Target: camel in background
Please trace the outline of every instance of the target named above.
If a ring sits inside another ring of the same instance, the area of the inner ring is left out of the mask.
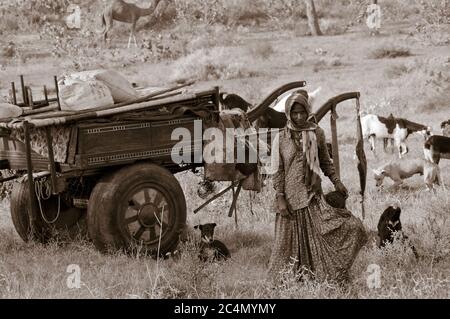
[[[126,2],[122,0],[114,0],[111,4],[106,7],[102,14],[102,24],[103,30],[100,32],[103,33],[103,38],[106,43],[108,33],[112,27],[114,20],[131,24],[131,31],[127,46],[129,49],[131,42],[132,37],[137,48],[137,44],[135,34],[137,21],[138,21],[140,17],[151,15],[155,10],[161,0],[155,0],[149,8],[141,8],[133,4]]]

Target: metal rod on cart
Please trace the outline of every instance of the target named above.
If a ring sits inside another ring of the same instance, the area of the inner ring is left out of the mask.
[[[57,76],[55,75],[54,77],[55,87],[57,100],[58,108],[61,109],[60,100],[59,93],[59,89],[58,85]]]
[[[28,105],[28,103],[26,95],[24,80],[24,76],[22,75],[20,75],[21,88],[22,92],[23,103],[24,105]]]
[[[30,125],[26,120],[23,124],[25,139],[26,154],[27,166],[27,170],[29,193],[29,202],[30,224],[31,234],[34,239],[36,232],[34,228],[36,224],[37,217],[36,204],[35,189],[33,175],[33,167],[31,154],[32,152],[31,148],[30,135]]]
[[[13,104],[16,105],[17,105],[17,99],[16,92],[15,83],[13,82],[11,82],[11,86],[13,98]]]
[[[50,163],[51,181],[52,190],[52,194],[55,195],[57,194],[56,183],[56,167],[54,159],[53,144],[52,145],[53,142],[51,132],[51,127],[46,127],[45,132],[46,130],[46,134],[48,149],[48,154]]]

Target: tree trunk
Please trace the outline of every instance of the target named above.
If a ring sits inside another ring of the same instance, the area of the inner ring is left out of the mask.
[[[306,12],[308,20],[309,27],[312,35],[314,36],[318,36],[322,35],[320,28],[318,19],[317,14],[315,9],[314,0],[304,0],[304,1],[306,5]]]

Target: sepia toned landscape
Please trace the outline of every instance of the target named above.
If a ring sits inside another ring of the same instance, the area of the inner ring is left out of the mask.
[[[348,92],[360,92],[361,114],[401,117],[430,127],[433,134],[442,136],[441,123],[450,119],[450,2],[443,0],[420,1],[416,0],[378,1],[382,11],[380,34],[371,35],[365,21],[364,12],[369,0],[314,0],[321,35],[312,35],[304,1],[286,0],[225,1],[161,0],[150,14],[139,19],[136,28],[136,45],[130,37],[130,24],[114,21],[107,40],[103,42],[101,16],[109,1],[25,0],[4,0],[0,5],[0,99],[8,101],[10,84],[23,74],[30,87],[53,86],[53,76],[63,77],[75,72],[97,69],[115,69],[139,87],[166,88],[192,80],[194,90],[205,90],[219,86],[221,91],[237,94],[253,105],[257,105],[273,90],[288,82],[306,81],[306,90],[321,88],[312,108],[316,110],[331,97]],[[416,175],[408,179],[399,187],[388,187],[394,183],[386,178],[382,189],[376,187],[372,170],[398,157],[397,150],[384,152],[381,139],[376,141],[376,156],[365,139],[367,178],[364,225],[370,241],[362,248],[351,270],[351,282],[347,288],[330,282],[298,281],[287,272],[280,283],[273,283],[266,274],[274,237],[275,213],[272,208],[275,192],[269,177],[260,193],[242,190],[237,203],[237,213],[230,218],[231,194],[227,193],[195,214],[194,210],[204,202],[197,191],[202,179],[202,168],[196,173],[185,171],[175,175],[185,193],[187,209],[187,236],[178,246],[178,258],[155,259],[141,252],[104,254],[98,251],[83,229],[71,240],[55,240],[45,245],[31,242],[25,243],[16,232],[10,214],[10,182],[3,184],[0,214],[0,298],[261,298],[450,298],[450,161],[444,158],[439,163],[443,184],[432,191],[426,189],[422,176]],[[355,149],[357,138],[356,103],[352,100],[337,105],[337,127],[342,181],[349,190],[347,208],[362,220],[360,186]],[[408,244],[398,239],[383,248],[376,247],[377,224],[383,210],[392,203],[401,206],[403,228],[420,256],[416,259]],[[227,245],[232,257],[227,261],[206,263],[198,259],[199,233],[193,226],[206,223],[217,223],[215,236]],[[423,158],[424,138],[419,134],[411,134],[406,141],[409,150],[404,159]],[[80,28],[68,29],[65,19],[69,4],[78,5],[81,10]],[[73,265],[78,267],[81,277],[80,288],[69,288]],[[329,113],[319,123],[331,142],[330,118]],[[325,191],[333,190],[330,181],[324,176],[321,182]],[[133,3],[145,9],[156,3],[142,0]],[[374,286],[370,282],[375,270],[380,274],[380,282]],[[226,182],[215,182],[216,191],[230,185]]]

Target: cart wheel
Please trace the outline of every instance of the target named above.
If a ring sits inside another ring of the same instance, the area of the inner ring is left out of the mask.
[[[167,169],[154,164],[141,163],[125,167],[111,174],[104,176],[97,184],[93,190],[89,202],[87,219],[89,235],[98,249],[105,252],[110,249],[117,250],[122,249],[128,252],[138,249],[142,251],[153,255],[157,254],[159,248],[160,255],[164,254],[175,249],[178,243],[180,233],[186,222],[186,204],[183,191],[177,180]]]
[[[30,218],[31,214],[29,207],[29,196],[28,181],[18,183],[14,183],[11,195],[11,208],[10,208],[12,220],[16,230],[22,239],[26,242],[32,239],[42,243],[46,243],[50,240],[58,238],[65,234],[70,236],[75,234],[70,234],[82,217],[86,212],[85,210],[76,208],[68,205],[63,199],[58,196],[51,196],[48,200],[41,199],[41,206],[36,202],[37,219],[34,225],[35,231],[35,235],[33,239],[31,236]],[[53,222],[50,224],[44,220],[43,215],[47,221]]]

